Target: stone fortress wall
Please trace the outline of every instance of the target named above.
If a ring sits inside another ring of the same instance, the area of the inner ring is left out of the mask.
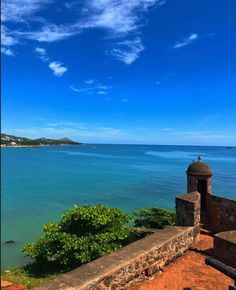
[[[236,201],[217,196],[211,194],[207,194],[207,214],[212,232],[216,233],[226,231],[236,230]]]

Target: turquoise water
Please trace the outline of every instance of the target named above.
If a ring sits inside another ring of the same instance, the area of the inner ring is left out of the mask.
[[[213,192],[226,197],[236,199],[236,149],[229,149],[222,147],[162,146],[106,145],[85,145],[83,146],[46,147],[36,148],[2,148],[2,155],[2,267],[21,265],[27,262],[21,250],[24,243],[28,241],[32,241],[41,234],[41,226],[48,221],[56,221],[63,211],[77,203],[82,204],[93,204],[102,203],[114,207],[120,207],[129,213],[131,210],[152,205],[174,209],[174,197],[186,191],[186,168],[200,154],[213,170]],[[7,240],[15,240],[16,244],[3,244]]]

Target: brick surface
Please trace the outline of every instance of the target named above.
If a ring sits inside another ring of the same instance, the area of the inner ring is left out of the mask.
[[[130,286],[129,290],[167,290],[227,290],[229,285],[233,285],[233,281],[225,275],[211,267],[205,264],[205,256],[196,251],[204,251],[206,253],[211,253],[213,244],[213,237],[206,235],[200,235],[195,251],[189,251],[179,258],[174,262],[165,268],[163,272],[154,276],[151,281],[144,282],[139,285]]]
[[[23,290],[27,288],[23,285],[12,285],[14,284],[8,281],[2,281],[1,279],[1,289],[4,290]]]
[[[1,288],[7,287],[12,285],[12,283],[8,281],[2,281],[1,279]]]

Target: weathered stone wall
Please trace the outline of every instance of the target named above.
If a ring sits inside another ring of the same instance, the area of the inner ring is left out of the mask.
[[[209,194],[207,194],[207,214],[209,219],[212,232],[216,233],[225,231],[236,230],[236,201],[224,198]]]
[[[200,180],[206,180],[207,184],[206,192],[210,193],[212,192],[212,185],[211,176],[207,176],[203,175],[203,176],[199,174],[195,175],[189,174],[187,176],[187,191],[188,193],[197,191],[197,187],[199,179]]]
[[[219,258],[221,259],[227,264],[231,266],[236,268],[236,231],[227,231],[225,232],[221,232],[215,235],[214,236],[214,255]]]
[[[201,211],[200,195],[196,190],[195,192],[189,193],[176,197],[176,219],[175,223],[178,227],[178,225],[183,226],[192,226],[199,227],[200,221],[200,209]]]
[[[82,290],[89,289],[93,290],[110,289],[126,289],[130,284],[134,283],[138,280],[143,280],[147,277],[161,270],[168,264],[176,258],[181,255],[193,245],[197,234],[195,227],[181,227],[173,226],[162,230],[126,246],[119,250],[80,267],[68,273],[63,275],[57,279],[41,286],[35,289],[45,290],[54,289],[60,290],[65,289],[75,290],[74,289]]]

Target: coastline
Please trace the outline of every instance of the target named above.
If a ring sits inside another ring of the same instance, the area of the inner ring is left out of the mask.
[[[40,147],[43,145],[22,145],[12,146],[14,145],[5,146],[1,145],[1,148],[27,148],[36,147]]]
[[[10,145],[4,146],[6,145],[1,145],[1,148],[32,148],[47,147],[63,146],[79,146],[83,144],[54,144],[50,145],[46,144],[42,144],[40,145]]]

